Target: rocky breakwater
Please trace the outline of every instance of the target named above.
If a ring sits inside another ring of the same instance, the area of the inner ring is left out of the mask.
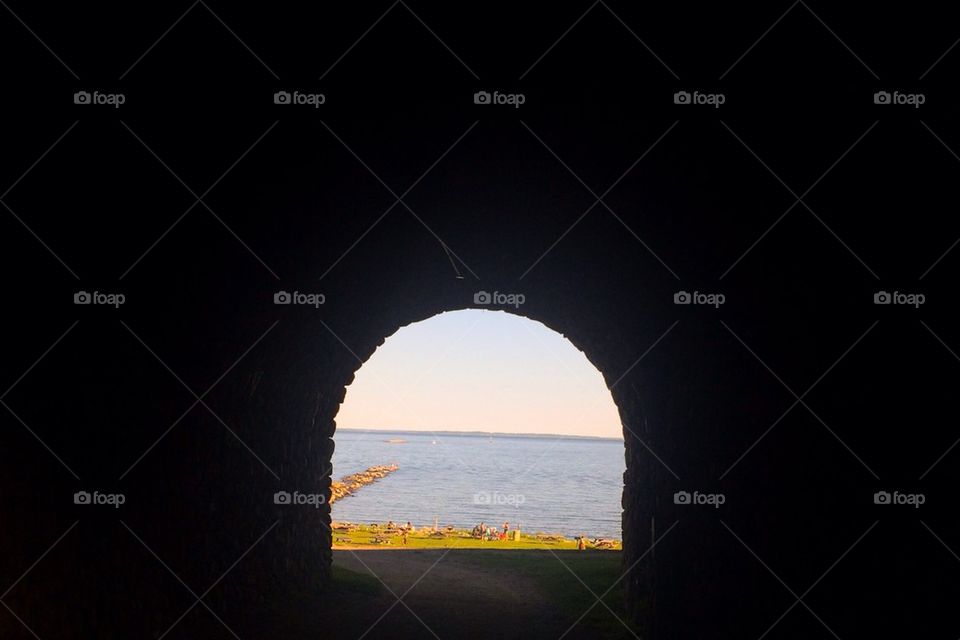
[[[350,495],[357,490],[382,478],[397,470],[398,466],[395,464],[390,465],[379,465],[371,467],[362,472],[357,473],[346,476],[339,481],[333,481],[331,484],[331,492],[330,503]]]

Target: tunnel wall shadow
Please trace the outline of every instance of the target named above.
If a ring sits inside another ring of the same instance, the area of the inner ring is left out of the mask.
[[[234,170],[216,207],[254,248],[254,257],[211,216],[190,217],[132,272],[122,315],[91,307],[56,347],[3,398],[17,414],[3,413],[3,512],[4,582],[11,585],[62,535],[62,540],[3,600],[44,638],[99,633],[147,637],[181,621],[196,631],[220,625],[204,605],[231,624],[271,601],[322,587],[330,570],[329,509],[289,509],[272,501],[276,491],[328,492],[335,414],[354,373],[385,338],[408,323],[472,305],[476,291],[521,292],[527,297],[521,313],[563,334],[601,370],[623,419],[627,463],[623,494],[624,574],[628,607],[651,638],[759,636],[813,584],[805,604],[842,637],[914,627],[899,611],[944,623],[952,559],[908,509],[886,510],[872,502],[877,490],[926,491],[931,505],[923,519],[945,540],[956,540],[956,524],[938,508],[936,481],[946,484],[956,472],[949,456],[922,481],[917,479],[952,442],[942,416],[955,415],[956,361],[908,309],[873,305],[877,281],[817,220],[796,210],[724,279],[718,277],[772,223],[771,213],[785,208],[783,191],[726,131],[712,122],[692,122],[611,196],[621,219],[598,207],[562,236],[593,201],[528,131],[494,122],[471,134],[410,197],[412,213],[396,203],[338,141],[316,122],[280,128]],[[52,341],[69,326],[60,303],[76,287],[29,249],[19,245],[3,259],[45,264],[60,293],[47,297],[22,284],[17,294],[43,312],[22,321]],[[422,158],[425,167],[470,125],[460,117],[399,114],[404,126],[435,135]],[[928,252],[917,244],[884,253],[884,237],[864,230],[864,255],[886,275],[901,261],[923,264]],[[606,155],[630,159],[667,127],[657,121],[605,142]],[[122,491],[128,500],[122,509],[92,509],[70,503],[79,490]],[[10,346],[10,381],[16,380],[48,345],[31,340]],[[380,148],[381,127],[343,125],[341,135],[369,154]],[[798,633],[825,633],[820,620],[799,606],[780,623]],[[273,304],[278,290],[324,293],[322,307]],[[674,304],[680,290],[724,293],[724,306]],[[954,345],[950,309],[932,307],[928,326]],[[950,262],[929,280],[929,300],[950,297]],[[676,502],[678,492],[724,495],[720,508]],[[723,171],[690,149],[722,148]],[[536,130],[561,132],[567,120],[542,116]],[[872,171],[885,171],[880,152],[856,157]],[[859,229],[836,207],[830,220],[847,232]],[[176,135],[171,122],[151,131],[151,140]],[[26,633],[16,620],[6,615],[4,631]],[[170,207],[158,202],[149,210],[166,221]],[[50,602],[58,602],[58,617],[38,616]],[[406,182],[408,169],[400,162],[391,180]],[[64,149],[81,166],[86,149]],[[902,609],[876,609],[893,596]],[[604,177],[620,175],[620,163],[610,163]],[[838,139],[852,130],[847,122],[836,125]]]

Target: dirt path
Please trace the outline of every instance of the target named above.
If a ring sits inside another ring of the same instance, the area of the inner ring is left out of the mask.
[[[611,551],[451,549],[365,549],[359,550],[334,549],[332,582],[325,589],[285,592],[262,607],[250,609],[243,638],[285,638],[291,640],[473,640],[521,639],[526,640],[606,640],[639,638],[626,625],[619,579],[622,575],[621,554]],[[594,594],[607,594],[599,605]]]
[[[344,637],[356,638],[438,638],[442,640],[466,638],[548,638],[555,640],[568,631],[566,638],[598,638],[597,631],[582,624],[571,627],[594,600],[587,589],[550,552],[538,551],[448,550],[440,549],[408,550],[339,550],[334,550],[334,565],[362,576],[377,575],[376,579],[404,600],[399,605],[389,591],[365,599],[360,607],[355,598],[335,608],[344,619],[337,626],[346,632]],[[568,588],[575,591],[575,606],[559,602],[535,570],[539,566],[549,568],[556,580],[568,580]],[[602,634],[605,638],[634,637],[615,622],[611,633]]]
[[[439,550],[381,551],[334,552],[334,562],[347,569],[361,573],[375,573],[398,597],[405,593],[404,602],[431,627],[448,627],[449,612],[457,611],[457,627],[478,629],[490,626],[492,620],[504,618],[507,611],[513,623],[519,625],[542,621],[552,610],[550,599],[536,580],[522,575],[508,575],[477,562],[479,554],[503,552]]]

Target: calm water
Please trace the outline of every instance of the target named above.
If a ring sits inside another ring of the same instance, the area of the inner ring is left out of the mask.
[[[335,480],[378,464],[398,464],[399,470],[332,505],[332,519],[360,523],[383,522],[390,519],[399,522],[411,521],[415,526],[432,525],[437,516],[441,526],[472,527],[481,521],[501,527],[504,520],[527,531],[621,538],[621,498],[625,466],[623,441],[549,436],[520,436],[352,430],[337,430],[333,474]],[[406,440],[402,443],[387,443],[393,438]]]

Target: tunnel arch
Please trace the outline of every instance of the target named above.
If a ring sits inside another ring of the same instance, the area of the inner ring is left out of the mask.
[[[823,225],[793,213],[777,226],[784,190],[725,128],[699,118],[678,126],[595,95],[586,110],[575,97],[525,115],[528,128],[484,110],[484,121],[459,142],[477,116],[466,92],[431,105],[400,99],[364,119],[330,117],[336,140],[315,119],[283,123],[215,191],[222,224],[173,207],[167,198],[144,198],[144,217],[161,225],[142,238],[149,257],[117,227],[117,271],[137,259],[122,287],[132,303],[110,316],[73,306],[61,279],[38,272],[45,286],[11,277],[11,300],[25,299],[23,322],[46,326],[29,340],[11,339],[11,406],[85,478],[101,476],[105,490],[162,435],[193,400],[169,374],[171,368],[221,419],[198,407],[120,485],[131,496],[124,517],[138,531],[160,530],[158,554],[199,590],[211,584],[263,534],[269,535],[209,597],[224,612],[272,587],[317,586],[329,572],[324,512],[280,510],[271,497],[285,487],[324,490],[321,461],[332,456],[335,414],[348,382],[385,336],[417,318],[470,305],[476,291],[521,291],[527,296],[524,312],[567,336],[607,377],[625,429],[624,538],[628,605],[642,620],[667,619],[662,637],[738,637],[782,613],[777,584],[727,529],[721,518],[764,558],[780,557],[775,567],[791,586],[812,583],[808,570],[836,558],[844,538],[878,515],[869,497],[882,489],[816,417],[887,476],[901,469],[925,470],[953,439],[903,446],[902,427],[955,414],[956,367],[939,372],[949,335],[932,339],[951,318],[933,313],[928,332],[896,311],[872,304],[878,284],[853,260],[852,251],[883,264],[884,288],[909,263],[929,270],[936,254],[923,241],[882,252],[885,232],[847,220],[825,196]],[[15,417],[6,414],[3,472],[14,481],[4,495],[4,522],[24,520],[9,546],[21,551],[8,585],[69,527],[74,515],[85,520],[40,567],[75,567],[87,585],[63,614],[65,629],[108,624],[132,591],[166,614],[180,615],[179,595],[162,590],[169,577],[113,517],[60,507],[81,489]],[[860,630],[868,612],[874,628],[899,619],[873,615],[892,575],[902,585],[919,585],[913,601],[945,593],[934,581],[942,574],[911,569],[931,556],[912,548],[891,565],[886,554],[860,547],[860,578],[840,581],[830,619]],[[172,133],[160,153],[179,174],[185,158],[202,177],[216,165],[217,145],[177,144],[184,119],[163,117],[143,140],[151,145]],[[15,611],[41,610],[62,598],[54,570],[13,594]],[[718,488],[729,496],[726,511],[680,509],[672,503],[674,491]],[[837,170],[887,174],[890,154],[856,151]],[[271,302],[278,288],[323,292],[323,308],[278,307]],[[797,171],[825,163],[820,153],[800,154],[770,137],[763,144]],[[9,243],[11,265],[45,264],[33,240],[14,232]],[[722,291],[728,301],[720,309],[673,305],[675,292]],[[931,300],[953,300],[947,259],[928,282]],[[923,530],[904,520],[870,534],[892,544]],[[152,174],[129,162],[129,184],[140,194],[153,194]],[[225,126],[258,141],[264,127],[223,112]],[[780,422],[794,400],[783,386],[801,392],[826,377],[808,400],[817,417],[799,406]],[[835,140],[855,140],[847,117],[819,130]],[[85,162],[90,147],[68,139],[54,153]],[[363,165],[398,190],[418,180],[404,207]],[[601,208],[589,191],[626,175]],[[116,322],[121,317],[169,367],[162,366]],[[105,153],[131,151],[126,133],[122,141],[103,138]],[[55,348],[50,345],[75,317],[80,325]],[[752,145],[766,134],[761,123],[742,138]],[[136,625],[151,614],[147,605],[130,613]],[[85,567],[83,558],[99,554],[108,562]],[[946,456],[933,479],[953,472]],[[172,221],[186,223],[149,244]],[[885,348],[898,336],[911,341],[898,350]],[[106,636],[143,637],[145,633],[102,632]],[[936,596],[916,611],[934,612]],[[90,264],[107,266],[107,250]],[[100,348],[116,345],[108,362]],[[747,462],[726,473],[748,451]]]
[[[258,408],[247,417],[249,421],[273,424],[286,423],[286,445],[276,455],[287,462],[280,474],[290,486],[320,486],[329,493],[337,413],[356,374],[388,337],[408,326],[443,313],[470,309],[487,310],[491,307],[473,303],[475,284],[459,282],[438,289],[442,294],[426,298],[394,289],[394,298],[407,300],[404,305],[385,304],[391,310],[347,316],[355,321],[338,325],[336,316],[307,314],[277,326],[272,341],[283,348],[271,351],[257,362],[257,389],[253,392],[248,379],[246,395],[263,398]],[[650,424],[643,411],[645,390],[635,382],[644,368],[641,359],[647,354],[644,348],[631,355],[616,341],[617,327],[600,308],[586,314],[591,322],[585,323],[575,308],[529,301],[520,312],[497,308],[540,323],[564,337],[598,370],[618,412],[624,436],[625,467],[621,521],[627,602],[651,602],[653,586],[653,556],[646,553],[656,533],[652,512],[662,473],[650,456]],[[278,533],[287,549],[286,558],[276,557],[274,570],[293,574],[288,579],[309,584],[329,574],[332,542],[330,507],[326,505],[314,513],[285,514]],[[662,329],[651,319],[647,348],[662,335]],[[320,536],[317,547],[306,547],[302,540],[309,535]],[[307,374],[290,377],[291,370]],[[405,292],[423,291],[420,285]],[[285,410],[278,416],[274,410],[281,406]]]
[[[508,456],[503,460],[517,462],[510,478],[498,476],[495,482],[499,490],[525,493],[528,506],[542,499],[550,503],[555,490],[577,497],[580,485],[570,481],[585,471],[553,447],[565,436],[613,439],[616,448],[605,448],[604,478],[616,478],[616,494],[604,490],[595,496],[598,509],[579,507],[583,522],[569,520],[572,514],[560,514],[560,521],[548,518],[535,509],[522,518],[519,511],[511,519],[523,519],[527,530],[572,533],[571,526],[594,536],[622,538],[622,495],[625,464],[622,419],[602,374],[583,352],[560,333],[523,314],[521,304],[492,310],[488,307],[456,309],[407,324],[385,339],[368,361],[358,368],[335,418],[335,438],[340,446],[390,437],[407,438],[394,432],[418,434],[440,441],[459,432],[545,436],[542,440],[525,440],[525,450],[531,455],[519,461]],[[351,509],[355,503],[341,504],[337,520],[371,522],[370,517],[426,524],[436,515],[457,526],[468,526],[463,509],[448,493],[437,497],[437,507],[430,507],[407,487],[398,485],[417,506],[395,509],[382,505],[375,511]],[[404,447],[397,460],[380,450],[379,457],[358,459],[351,456],[348,468],[333,466],[334,479],[375,464],[406,461],[418,467],[420,458],[410,459]],[[457,469],[476,480],[467,493],[490,489],[483,480],[483,463],[468,456],[456,457]],[[547,471],[565,477],[564,489],[526,486],[522,479]],[[360,429],[343,440],[340,429]],[[454,440],[450,443],[466,444],[470,440]]]

